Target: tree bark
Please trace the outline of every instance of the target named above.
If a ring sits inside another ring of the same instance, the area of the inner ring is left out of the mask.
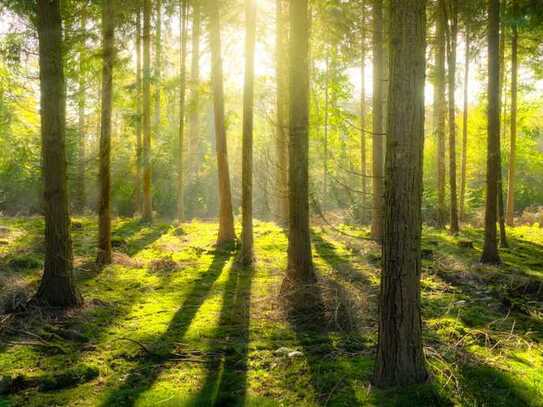
[[[445,49],[446,45],[445,30],[447,22],[443,7],[441,1],[437,6],[436,41],[436,60],[434,110],[435,131],[437,143],[437,174],[438,224],[439,228],[444,228],[446,224],[446,207],[445,203],[446,195],[445,189],[446,169],[446,149],[445,134],[446,100],[445,91],[446,87],[445,82]]]
[[[143,36],[143,210],[142,217],[144,221],[151,222],[153,217],[152,210],[151,179],[151,166],[150,162],[151,148],[151,107],[150,109],[151,97],[150,41],[151,0],[143,0],[144,4],[143,15],[144,15]]]
[[[386,165],[384,235],[383,246],[383,270],[381,279],[379,334],[374,383],[380,387],[401,386],[426,382],[428,376],[422,346],[422,326],[420,310],[421,230],[422,175],[424,130],[425,37],[426,31],[425,0],[391,0],[390,35],[390,75],[388,113],[388,127]]]
[[[485,229],[484,244],[481,262],[492,264],[499,264],[501,261],[498,253],[497,240],[497,229],[496,225],[497,219],[498,177],[500,169],[499,156],[500,118],[500,87],[499,80],[500,76],[499,49],[499,36],[500,4],[499,0],[488,0],[488,14],[489,18],[487,39],[488,43],[488,106],[487,171],[486,181],[487,187],[485,215]]]
[[[78,158],[77,167],[76,194],[76,210],[80,213],[84,212],[86,205],[86,190],[85,179],[86,157],[86,140],[85,117],[85,91],[84,68],[84,54],[85,42],[84,40],[79,53],[78,92]],[[86,12],[83,8],[81,12],[81,29],[84,33],[86,29]]]
[[[371,234],[373,238],[380,241],[383,235],[383,161],[384,139],[383,112],[384,78],[383,72],[384,66],[383,62],[384,58],[383,37],[383,0],[373,0],[373,119],[372,176],[373,197]]]
[[[227,152],[227,145],[225,123],[223,76],[221,49],[219,6],[217,0],[207,0],[208,10],[208,18],[211,54],[212,63],[211,70],[211,79],[213,91],[213,101],[216,141],[219,193],[219,231],[217,241],[217,245],[231,244],[235,239],[235,237],[230,181]]]
[[[187,26],[188,22],[187,9],[187,0],[180,0],[180,32],[181,38],[180,61],[180,101],[179,122],[178,145],[177,170],[177,191],[176,198],[177,202],[176,209],[177,220],[181,223],[184,219],[184,142],[185,120],[185,106],[186,84],[186,64],[187,42]]]
[[[256,0],[245,0],[246,16],[245,62],[244,96],[243,99],[243,135],[242,158],[242,226],[240,259],[242,264],[249,265],[253,262],[254,253],[253,246],[253,207],[252,202],[253,178],[253,126],[254,92],[254,62],[256,35]]]
[[[288,266],[284,286],[304,284],[316,282],[316,278],[313,267],[309,223],[308,163],[308,132],[309,110],[309,27],[308,0],[290,1],[289,17],[290,23],[289,54],[289,92],[290,96],[289,105],[290,134],[289,143],[289,227],[288,250]]]
[[[82,303],[82,299],[75,285],[73,274],[73,259],[66,174],[65,119],[66,99],[62,52],[62,24],[59,0],[37,0],[37,22],[39,46],[41,125],[42,153],[42,172],[44,187],[45,243],[45,261],[43,275],[35,299],[37,303],[52,306],[66,307],[77,306]]]
[[[514,227],[515,193],[516,161],[517,118],[518,90],[518,29],[516,21],[512,26],[512,53],[511,90],[511,112],[510,135],[510,154],[508,170],[507,212],[506,217],[507,224]],[[518,0],[513,0],[513,13],[515,17],[518,15]]]
[[[368,176],[367,171],[367,157],[366,134],[366,92],[365,73],[366,51],[366,43],[365,45],[366,34],[365,23],[366,25],[365,2],[364,0],[361,5],[362,9],[361,24],[362,28],[361,37],[361,72],[360,70],[361,80],[360,109],[360,137],[361,187],[361,198],[359,214],[358,213],[360,223],[365,225],[368,202],[367,204],[367,180]]]
[[[189,133],[189,143],[187,161],[187,166],[189,169],[187,179],[187,183],[193,183],[193,174],[197,173],[198,158],[196,157],[200,127],[199,104],[200,68],[199,64],[200,60],[200,25],[201,15],[200,0],[191,0],[192,6],[192,22],[191,69],[190,92]]]
[[[508,246],[506,230],[504,197],[503,186],[503,180],[501,146],[502,134],[498,137],[497,158],[499,164],[498,179],[498,193],[497,197],[498,219],[500,238],[500,247],[507,248]],[[500,103],[500,111],[503,106],[503,123],[505,123],[507,114],[506,101],[507,97],[505,76],[506,64],[505,58],[506,28],[505,24],[501,21],[500,46],[500,95],[499,99]],[[499,129],[503,131],[503,138],[505,138],[506,132],[505,124],[502,124]],[[505,9],[505,3],[501,1],[500,5],[502,14]]]
[[[277,21],[276,46],[276,71],[277,83],[276,152],[276,188],[278,196],[277,199],[276,219],[279,224],[284,225],[288,225],[288,209],[289,205],[288,194],[288,10],[284,0],[276,0],[276,17]]]
[[[111,172],[110,168],[111,162],[112,92],[113,69],[114,55],[114,26],[113,15],[114,9],[113,0],[104,0],[102,8],[102,59],[103,63],[102,72],[102,98],[100,148],[99,181],[100,189],[98,208],[99,218],[98,248],[96,263],[100,266],[111,264],[112,260],[111,233]]]
[[[143,208],[142,197],[142,100],[142,61],[142,43],[141,39],[142,35],[141,18],[141,3],[138,3],[137,12],[136,45],[136,170],[135,193],[135,207],[137,213],[141,214]]]
[[[442,0],[443,7],[448,7],[446,12],[447,20],[446,30],[447,38],[448,85],[449,129],[449,178],[450,200],[450,233],[454,235],[459,232],[457,189],[456,150],[456,104],[455,95],[456,73],[456,53],[457,43],[458,21],[457,5],[456,0]]]
[[[461,221],[464,221],[465,217],[465,200],[466,182],[467,160],[468,127],[468,109],[469,107],[468,102],[469,80],[469,69],[470,63],[469,59],[470,43],[470,35],[469,28],[466,24],[465,41],[465,63],[464,82],[463,105],[463,126],[462,147],[461,170],[460,195],[460,212],[459,216]]]

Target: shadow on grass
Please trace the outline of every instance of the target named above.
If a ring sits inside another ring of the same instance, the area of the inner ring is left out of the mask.
[[[215,345],[211,347],[210,352],[224,355],[219,359],[211,360],[207,367],[207,376],[202,388],[194,400],[192,405],[201,406],[244,406],[247,390],[247,382],[250,314],[251,286],[254,269],[250,267],[245,268],[236,264],[231,270],[225,286],[223,305],[221,311],[219,323],[215,337],[221,339],[222,345]]]
[[[534,395],[532,391],[521,383],[513,381],[511,377],[504,372],[492,367],[482,364],[465,364],[461,369],[461,382],[465,398],[474,402],[474,405],[504,407],[509,406],[526,406],[530,405]]]
[[[289,287],[287,292],[283,294],[283,304],[288,322],[294,332],[297,342],[303,349],[303,353],[308,365],[311,385],[315,393],[315,398],[318,405],[359,405],[358,400],[351,382],[352,372],[345,365],[350,368],[353,361],[348,359],[343,363],[337,359],[337,354],[330,332],[327,328],[328,318],[325,313],[326,306],[323,299],[321,289],[317,283],[303,286],[295,286]]]
[[[160,349],[160,353],[168,354],[174,350],[177,342],[183,338],[195,316],[210,292],[213,285],[222,272],[225,265],[231,256],[231,252],[216,251],[211,264],[204,274],[193,282],[193,286],[187,294],[183,302],[171,320],[166,332],[157,337],[153,344],[155,349]],[[150,358],[142,357],[128,374],[121,385],[110,393],[102,404],[104,406],[132,406],[145,391],[151,388],[161,372],[161,364],[157,365]]]

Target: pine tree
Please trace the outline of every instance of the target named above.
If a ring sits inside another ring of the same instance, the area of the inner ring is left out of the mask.
[[[77,306],[82,303],[82,299],[75,285],[73,274],[73,259],[67,186],[66,163],[65,130],[66,99],[62,52],[62,23],[59,0],[37,0],[37,26],[38,30],[41,104],[41,128],[43,171],[45,230],[45,261],[43,275],[36,296],[36,302],[44,305],[64,307]]]
[[[387,110],[388,124],[386,167],[383,254],[383,266],[379,306],[379,336],[374,381],[376,385],[383,387],[423,383],[428,378],[422,346],[422,326],[420,310],[421,236],[422,167],[423,161],[424,126],[425,48],[426,23],[425,0],[391,0],[390,29],[389,47],[390,51],[390,70],[389,101]]]

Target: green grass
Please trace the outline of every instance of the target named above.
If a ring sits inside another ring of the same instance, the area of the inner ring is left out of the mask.
[[[130,219],[119,219],[114,222],[115,264],[98,272],[93,266],[96,227],[94,219],[80,218],[73,230],[76,276],[85,300],[84,308],[63,314],[31,312],[17,317],[0,336],[0,376],[18,378],[19,387],[0,397],[0,406],[185,406],[230,405],[265,406],[336,406],[357,405],[380,406],[543,406],[543,291],[533,289],[543,282],[543,233],[539,228],[521,227],[510,231],[510,249],[501,251],[505,264],[498,268],[478,265],[482,231],[468,228],[457,238],[433,229],[424,229],[423,247],[433,254],[423,261],[422,300],[426,355],[433,380],[426,385],[383,391],[371,387],[376,331],[380,249],[375,243],[319,227],[313,228],[313,254],[321,282],[322,312],[314,316],[322,321],[318,330],[296,322],[282,312],[279,290],[285,265],[287,241],[283,231],[271,223],[255,222],[256,264],[253,269],[241,268],[235,262],[236,252],[215,250],[217,224],[196,222],[176,226],[159,222],[149,225]],[[0,220],[0,299],[13,296],[13,292],[32,293],[40,279],[43,222],[38,218],[4,219]],[[364,237],[367,231],[350,227],[342,227],[348,235]],[[459,248],[458,240],[473,239],[475,248]]]

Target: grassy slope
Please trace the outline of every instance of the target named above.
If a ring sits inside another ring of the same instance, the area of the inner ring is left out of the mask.
[[[322,279],[322,294],[327,308],[321,330],[311,330],[287,321],[281,310],[278,290],[285,262],[286,238],[281,230],[268,222],[255,224],[257,263],[255,270],[237,268],[233,252],[214,251],[216,224],[190,222],[180,228],[158,223],[150,227],[129,219],[115,222],[116,263],[98,273],[92,267],[95,230],[92,219],[78,219],[82,227],[74,229],[77,276],[86,301],[84,309],[59,316],[33,312],[11,323],[11,330],[0,335],[0,376],[48,379],[70,368],[98,370],[99,375],[49,392],[34,385],[9,396],[0,396],[0,406],[68,405],[72,406],[123,405],[148,406],[210,405],[215,400],[221,405],[390,405],[543,406],[543,330],[542,305],[543,291],[532,289],[543,282],[543,233],[537,228],[516,228],[511,235],[512,248],[503,252],[506,265],[497,269],[476,264],[481,248],[480,231],[469,229],[458,239],[434,230],[424,230],[423,312],[425,324],[425,348],[434,381],[426,385],[384,392],[370,387],[376,331],[379,249],[374,243],[315,227],[313,232],[314,258]],[[1,219],[10,230],[0,230],[0,291],[5,293],[17,286],[35,285],[39,277],[42,222],[35,219]],[[64,340],[54,333],[58,327],[73,329],[88,338]],[[458,248],[457,240],[474,239],[475,248]],[[58,347],[40,346],[35,334]],[[301,352],[290,357],[277,351],[281,348]],[[365,236],[364,230],[344,229],[348,234]],[[146,345],[148,353],[130,339]]]

